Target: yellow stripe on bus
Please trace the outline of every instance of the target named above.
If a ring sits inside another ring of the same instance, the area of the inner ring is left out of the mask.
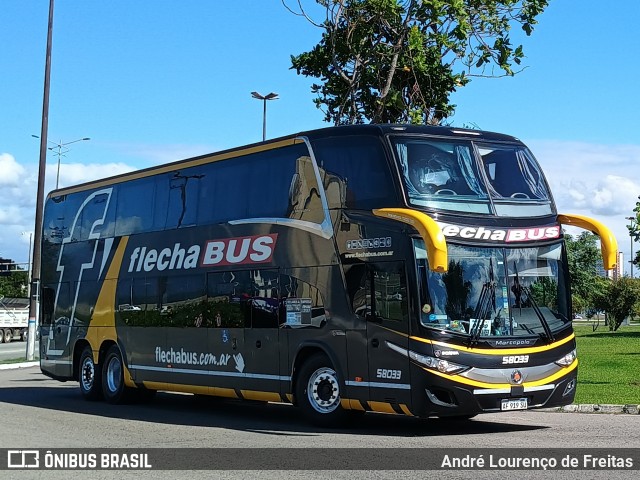
[[[115,319],[114,306],[116,302],[116,291],[119,272],[122,262],[129,237],[125,235],[121,238],[110,265],[103,281],[85,337],[92,349],[95,363],[99,363],[99,349],[103,342],[108,341],[117,342],[118,337],[115,325]],[[137,388],[134,382],[131,374],[126,365],[123,364],[124,371],[123,374],[125,385],[133,388]]]
[[[244,399],[251,400],[271,402],[281,402],[282,400],[279,394],[274,392],[267,392],[248,390],[241,390],[242,395]]]
[[[350,410],[365,411],[365,409],[362,405],[359,400],[350,399],[342,398],[341,401],[341,405],[343,409]]]
[[[211,393],[211,395],[221,397],[236,399],[238,398],[238,396],[234,389],[217,387],[210,387]]]
[[[395,411],[390,403],[373,401],[368,401],[367,403],[372,410],[376,412],[397,414],[396,413],[398,412]]]
[[[143,381],[143,386],[148,389],[152,390],[171,391],[171,392],[188,393],[206,395],[211,395],[211,387],[205,386],[198,386],[182,384],[168,384],[164,382]]]
[[[404,404],[400,404],[399,406],[402,411],[405,415],[412,416],[414,416],[410,411],[406,405]]]
[[[98,363],[97,355],[101,344],[106,340],[117,341],[117,333],[115,327],[115,322],[114,309],[118,274],[120,269],[129,237],[126,236],[121,238],[118,246],[105,277],[98,297],[96,301],[92,317],[85,337],[90,344],[94,354],[94,362]]]
[[[575,338],[575,334],[572,334],[563,339],[551,344],[535,347],[529,347],[502,349],[492,348],[488,349],[480,348],[473,348],[440,342],[419,337],[413,336],[409,336],[410,339],[424,343],[430,344],[444,348],[448,348],[458,350],[462,352],[489,355],[501,355],[524,354],[538,353],[554,349],[570,341]]]
[[[425,371],[455,382],[465,384],[471,386],[482,388],[496,389],[497,388],[510,388],[515,385],[508,383],[491,383],[481,382],[457,375],[450,375],[422,367]],[[563,369],[548,377],[535,381],[522,383],[520,386],[527,387],[535,387],[548,384],[568,374],[577,368],[578,364],[577,358],[571,365]]]

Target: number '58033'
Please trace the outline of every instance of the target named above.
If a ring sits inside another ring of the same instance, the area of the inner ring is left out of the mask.
[[[401,370],[381,369],[377,369],[377,378],[400,380],[401,378]]]

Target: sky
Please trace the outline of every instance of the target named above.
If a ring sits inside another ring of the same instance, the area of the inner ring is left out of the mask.
[[[46,191],[55,188],[58,160],[55,145],[69,143],[60,158],[59,185],[64,186],[259,141],[262,137],[262,102],[251,98],[250,92],[278,93],[280,98],[267,104],[267,138],[272,138],[324,126],[323,113],[314,106],[310,80],[291,70],[290,56],[310,50],[320,40],[321,30],[283,8],[281,0],[236,0],[232,2],[204,0],[112,0],[108,2],[56,0],[54,13],[48,139],[52,148],[47,158]],[[625,259],[625,272],[629,272],[630,239],[626,225],[640,194],[640,138],[637,125],[640,102],[638,91],[640,39],[635,21],[640,15],[640,1],[620,0],[604,5],[600,0],[551,0],[530,38],[513,31],[513,43],[523,43],[526,68],[514,77],[476,78],[451,96],[457,112],[448,121],[455,126],[468,126],[515,135],[530,147],[547,175],[559,212],[591,216],[612,228]],[[0,256],[27,263],[34,224],[38,164],[41,126],[48,9],[48,0],[1,0],[0,5]],[[321,21],[321,13],[311,0],[301,1]]]

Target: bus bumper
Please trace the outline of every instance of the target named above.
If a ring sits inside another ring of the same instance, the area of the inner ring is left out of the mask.
[[[430,381],[414,392],[413,414],[424,417],[462,416],[505,411],[558,407],[571,404],[574,399],[576,390],[577,368],[549,384],[530,386],[513,385],[508,388],[478,388],[467,385],[457,384],[438,377],[429,379]]]

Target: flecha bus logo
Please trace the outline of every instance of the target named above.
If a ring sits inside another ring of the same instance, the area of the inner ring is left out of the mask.
[[[256,263],[263,263],[271,261],[273,254],[278,234],[270,234],[268,235],[262,235],[225,239],[211,240],[206,243],[201,265],[203,266],[221,266]]]
[[[200,245],[183,245],[178,242],[173,245],[158,249],[141,246],[135,247],[131,253],[129,259],[128,272],[142,272],[195,269],[199,266],[203,267],[266,263],[272,260],[278,234],[260,235],[209,240],[205,242],[204,247]]]

